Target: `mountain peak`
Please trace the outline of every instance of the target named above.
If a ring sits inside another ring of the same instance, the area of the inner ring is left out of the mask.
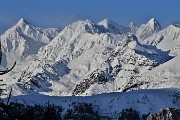
[[[130,31],[128,30],[130,29],[125,28],[127,27],[122,26],[115,22],[109,19],[105,19],[101,21],[98,23],[98,25],[103,26],[111,33],[121,34],[125,34]]]
[[[101,21],[98,23],[98,25],[102,25],[106,28],[108,28],[108,25],[112,25],[110,24],[114,25],[118,25],[120,24],[116,23],[113,21],[109,19],[105,19]]]
[[[132,26],[137,26],[134,22],[130,22],[128,25],[129,27]]]
[[[70,38],[74,35],[76,36],[77,34],[81,34],[86,32],[87,33],[92,33],[90,34],[97,33],[101,33],[105,31],[105,28],[103,28],[100,26],[96,25],[93,21],[89,20],[79,20],[75,22],[74,22],[63,29],[62,33],[64,33],[64,31],[69,38]]]
[[[105,19],[100,22],[104,22],[109,23],[114,22],[112,20],[105,18],[107,19]]]
[[[89,28],[89,29],[96,24],[90,20],[86,19],[88,20],[80,20],[75,22],[68,26],[68,27],[72,27],[72,29],[85,29]]]
[[[155,18],[152,18],[148,21],[156,21]]]
[[[146,23],[148,23],[152,25],[158,23],[157,20],[156,20],[153,18],[152,18]]]
[[[130,22],[127,27],[131,28],[134,27],[138,28],[138,27],[134,22]]]
[[[128,26],[126,27],[129,27],[132,33],[135,34],[138,28],[138,27],[134,22],[130,22]]]
[[[158,21],[154,18],[151,18],[147,23],[146,25],[150,27],[154,30],[157,31],[161,30],[161,26]]]
[[[136,35],[142,40],[144,40],[153,34],[159,32],[161,30],[161,26],[158,22],[158,21],[153,18],[151,18],[146,24],[142,24],[137,31]]]
[[[180,28],[180,24],[173,24],[174,27]]]
[[[23,22],[21,21],[27,21],[23,18],[22,17],[19,21]]]
[[[29,22],[23,18],[22,18],[18,21],[17,25],[21,25],[19,26],[29,24]]]

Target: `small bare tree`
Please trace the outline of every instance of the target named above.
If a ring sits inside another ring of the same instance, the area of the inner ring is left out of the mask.
[[[15,67],[16,63],[16,61],[10,69],[7,68],[7,69],[3,71],[4,70],[0,70],[0,75],[1,75],[5,74],[9,72]],[[1,65],[2,56],[2,52],[1,43],[1,39],[0,42],[0,63]]]
[[[7,68],[6,70],[0,70],[0,75],[3,75],[8,73],[9,72],[15,67],[16,63],[16,61],[10,69]],[[2,54],[1,42],[1,38],[0,40],[0,64],[1,66]],[[0,97],[3,89],[1,87],[7,84],[2,84],[1,82],[0,86]],[[1,79],[0,79],[0,82],[4,81]]]

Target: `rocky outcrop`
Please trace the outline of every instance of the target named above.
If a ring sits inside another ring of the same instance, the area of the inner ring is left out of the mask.
[[[168,109],[163,109],[158,112],[154,114],[150,114],[147,118],[147,120],[180,120],[180,109],[170,108],[166,108]]]

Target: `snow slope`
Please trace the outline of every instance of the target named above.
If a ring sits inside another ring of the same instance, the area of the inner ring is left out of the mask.
[[[113,21],[109,19],[105,19],[101,21],[98,23],[98,25],[103,26],[107,29],[108,32],[118,34],[127,34],[127,32],[130,32],[130,29],[127,27],[122,26],[117,23],[116,23]]]
[[[149,37],[143,41],[143,44],[154,45],[155,45],[159,48],[163,50],[171,50],[174,54],[174,52],[179,51],[180,45],[180,27],[176,25],[172,25],[168,26],[168,27],[153,35]]]
[[[26,19],[21,18],[16,25],[9,29],[3,34],[1,36],[1,41],[3,52],[3,57],[2,64],[0,64],[4,67],[7,67],[7,63],[10,63],[16,61],[20,61],[30,55],[36,54],[38,52],[39,48],[49,43],[59,32],[59,30],[54,28],[44,29],[36,27],[25,20]],[[10,60],[14,59],[13,60],[13,61]]]
[[[72,87],[85,77],[86,77],[88,73],[97,69],[97,67],[101,65],[102,61],[108,57],[107,54],[116,46],[115,42],[124,36],[116,36],[109,34],[103,33],[101,27],[97,26],[94,22],[88,21],[78,21],[67,27],[50,43],[46,46],[41,49],[38,54],[32,66],[30,65],[28,69],[22,74],[20,79],[22,83],[27,82],[31,83],[32,78],[36,81],[41,83],[44,78],[40,77],[38,78],[38,74],[41,74],[45,76],[46,82],[50,81],[53,90],[51,94],[61,94],[58,92],[66,92],[72,94],[67,89],[73,89]],[[37,79],[42,79],[38,81]],[[33,70],[33,73],[30,72]]]
[[[146,24],[142,24],[138,29],[136,33],[136,34],[140,41],[142,41],[155,33],[156,33],[161,30],[161,26],[158,22],[158,21],[153,18],[149,20]]]
[[[144,35],[148,38],[139,38],[140,36],[133,35],[133,23],[128,27],[124,27],[110,20],[105,19],[97,24],[89,20],[74,22],[66,27],[57,35],[54,34],[47,30],[43,30],[35,27],[26,21],[21,19],[16,26],[21,26],[19,27],[13,27],[16,31],[20,28],[23,29],[23,34],[27,33],[27,35],[32,36],[32,40],[35,42],[39,41],[44,44],[38,49],[38,53],[34,52],[29,52],[30,56],[28,56],[19,63],[12,72],[2,77],[8,85],[8,90],[12,87],[15,91],[12,95],[31,94],[42,94],[54,96],[81,95],[79,96],[93,95],[118,91],[123,91],[123,92],[140,89],[146,89],[169,88],[180,87],[179,82],[179,77],[180,73],[177,66],[179,56],[171,57],[172,51],[167,51],[160,47],[152,46],[148,43],[140,44],[146,40],[151,41],[151,36],[155,36],[163,31],[158,32],[161,28],[159,24],[155,19],[151,19],[146,25],[142,25],[137,31],[137,35]],[[170,33],[180,33],[173,28],[170,32],[163,32],[164,36]],[[40,39],[45,34],[55,39]],[[39,36],[38,39],[34,39],[33,36]],[[25,30],[28,28],[34,28],[31,30]],[[25,42],[25,46],[29,46],[29,44]],[[23,47],[22,51],[27,47]],[[35,30],[33,32],[26,32]],[[32,45],[29,49],[31,51]],[[40,31],[46,31],[41,33]],[[13,53],[12,55],[17,55]]]
[[[160,110],[160,109],[171,108],[180,108],[180,90],[178,89],[156,89],[152,90],[142,90],[127,92],[119,92],[100,94],[102,95],[88,96],[83,97],[79,96],[73,96],[59,97],[55,96],[31,95],[25,95],[12,97],[10,100],[12,103],[12,101],[25,104],[32,105],[37,104],[44,105],[49,101],[50,104],[54,104],[58,106],[62,106],[63,110],[63,114],[69,108],[72,103],[92,103],[93,106],[95,110],[98,110],[98,112],[102,118],[107,117],[114,120],[117,120],[123,108],[132,108],[138,111],[140,115],[141,116],[150,112],[150,113],[154,113]]]
[[[59,30],[55,28],[51,28],[45,29],[37,27],[26,21],[25,19],[21,18],[17,23],[17,24],[12,27],[5,32],[5,33],[0,36],[1,37],[2,51],[3,55],[2,58],[2,62],[0,68],[2,70],[3,70],[10,67],[16,60],[17,64],[13,70],[13,71],[8,74],[0,77],[3,79],[4,79],[6,84],[12,84],[17,83],[17,79],[21,74],[22,71],[27,68],[29,64],[32,64],[35,54],[37,54],[39,49],[43,46],[49,43],[59,32]]]
[[[13,95],[26,94],[44,94],[61,96],[68,95],[91,95],[104,93],[109,92],[118,91],[127,91],[133,88],[138,89],[138,87],[146,82],[135,78],[135,77],[150,71],[155,67],[167,61],[172,58],[168,54],[168,52],[164,52],[152,46],[142,45],[139,43],[137,38],[133,35],[123,35],[107,32],[104,27],[97,25],[91,21],[88,20],[84,21],[78,21],[68,26],[63,30],[47,45],[43,47],[39,50],[37,55],[32,64],[28,65],[27,69],[23,70],[22,75],[18,78],[18,83],[11,86],[18,90]],[[160,85],[154,88],[157,88],[162,85],[158,84]],[[169,85],[173,87],[173,83]]]
[[[132,33],[132,34],[136,34],[137,31],[139,27],[133,22],[130,22],[128,26],[126,27],[129,27]]]

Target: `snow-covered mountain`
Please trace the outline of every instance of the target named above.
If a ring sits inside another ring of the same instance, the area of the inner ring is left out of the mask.
[[[147,73],[159,65],[164,63],[172,58],[168,54],[168,52],[162,51],[153,46],[143,45],[140,44],[137,37],[133,35],[125,33],[123,34],[117,33],[117,34],[112,31],[108,30],[105,26],[100,25],[88,20],[84,21],[77,21],[63,29],[48,45],[42,47],[38,52],[34,60],[26,64],[28,69],[23,69],[20,75],[14,78],[18,83],[11,85],[13,87],[18,90],[13,95],[24,94],[34,94],[63,95],[91,95],[104,93],[108,92],[119,91],[128,91],[133,89],[146,88],[156,88],[163,87],[163,84],[159,84],[155,87],[152,86],[148,79],[141,80],[146,72]],[[168,85],[172,87],[174,86],[174,81]],[[155,82],[158,80],[154,80],[151,82]]]
[[[37,27],[31,24],[25,20],[26,19],[21,18],[16,25],[9,29],[3,34],[1,36],[1,41],[3,52],[3,56],[2,65],[3,67],[7,67],[7,63],[10,63],[16,61],[20,61],[30,55],[33,55],[37,53],[40,47],[41,47],[49,43],[59,32],[59,30],[54,28],[45,29]]]
[[[97,24],[89,20],[81,20],[73,23],[64,28],[61,32],[57,29],[52,28],[46,29],[38,28],[22,19],[14,26],[1,35],[2,48],[3,52],[3,59],[1,68],[8,67],[7,64],[10,64],[16,60],[18,63],[12,71],[1,77],[7,85],[7,91],[3,91],[2,97],[6,97],[10,89],[13,88],[12,95],[18,97],[13,97],[12,100],[29,104],[33,103],[43,104],[45,103],[44,99],[50,100],[51,103],[63,106],[64,110],[67,110],[69,105],[75,102],[84,103],[93,103],[94,108],[98,110],[101,117],[108,117],[112,119],[118,119],[121,109],[132,108],[138,111],[140,115],[160,111],[158,110],[172,107],[175,108],[180,108],[180,99],[179,95],[180,83],[180,66],[178,63],[180,60],[179,42],[180,36],[180,29],[178,25],[171,25],[164,29],[162,29],[160,25],[153,17],[149,22],[138,27],[133,23],[131,23],[126,27],[120,25],[110,20],[106,19]],[[158,115],[152,113],[150,117],[156,116]],[[58,96],[71,96],[69,97],[56,97]],[[141,89],[150,89],[148,90],[139,90]]]
[[[166,28],[155,34],[154,34],[143,41],[143,44],[154,45],[161,49],[165,50],[178,51],[180,46],[180,27],[176,25],[171,25]]]
[[[2,51],[2,62],[0,68],[2,70],[4,70],[10,66],[11,66],[16,60],[17,64],[13,70],[15,70],[8,74],[1,76],[1,79],[4,79],[5,83],[8,84],[12,84],[17,83],[16,77],[17,79],[21,74],[22,71],[27,68],[29,64],[32,64],[32,60],[34,59],[35,54],[37,54],[39,49],[43,46],[47,44],[60,32],[58,29],[54,28],[50,28],[46,29],[37,27],[26,21],[25,19],[21,18],[17,23],[17,24],[12,27],[5,32],[5,33],[0,36],[1,37]]]
[[[127,32],[130,32],[130,29],[127,27],[122,26],[115,22],[109,19],[105,19],[101,21],[98,23],[98,25],[103,26],[107,29],[108,32],[118,34],[127,34]]]
[[[158,21],[153,18],[149,20],[146,24],[142,24],[138,29],[136,33],[137,37],[142,41],[155,33],[159,32],[161,30],[161,26],[158,22]]]
[[[75,22],[65,27],[57,36],[57,29],[44,29],[35,27],[23,19],[21,19],[17,24],[2,35],[2,38],[6,38],[3,36],[8,36],[7,32],[12,36],[13,31],[18,35],[11,40],[12,41],[27,41],[42,43],[37,47],[36,45],[28,44],[30,42],[24,42],[24,46],[20,44],[14,46],[10,49],[9,47],[15,44],[8,45],[9,38],[2,40],[4,50],[6,55],[9,49],[12,56],[13,55],[26,50],[27,55],[32,55],[36,57],[28,57],[18,65],[12,72],[4,76],[3,77],[10,88],[11,87],[15,89],[14,95],[27,94],[43,94],[60,96],[73,95],[92,95],[117,91],[122,92],[140,89],[151,89],[168,87],[180,87],[178,83],[180,79],[177,79],[180,75],[178,70],[168,64],[176,63],[179,59],[179,56],[173,56],[172,58],[170,51],[166,51],[160,47],[149,42],[154,40],[150,38],[159,34],[170,36],[172,34],[178,35],[179,31],[172,26],[172,30],[168,30],[169,27],[159,32],[158,32],[161,28],[159,24],[155,19],[151,19],[146,25],[143,25],[139,28],[132,23],[128,27],[124,27],[110,20],[106,19],[97,24],[89,20]],[[139,36],[134,35],[135,32],[140,34],[140,31],[147,37],[143,42],[149,41],[148,43],[141,44],[142,40]],[[30,39],[27,39],[27,35]],[[33,52],[29,51],[33,50]]]
[[[133,22],[130,22],[128,26],[126,27],[129,27],[132,33],[132,34],[136,34],[137,31],[139,27]]]

